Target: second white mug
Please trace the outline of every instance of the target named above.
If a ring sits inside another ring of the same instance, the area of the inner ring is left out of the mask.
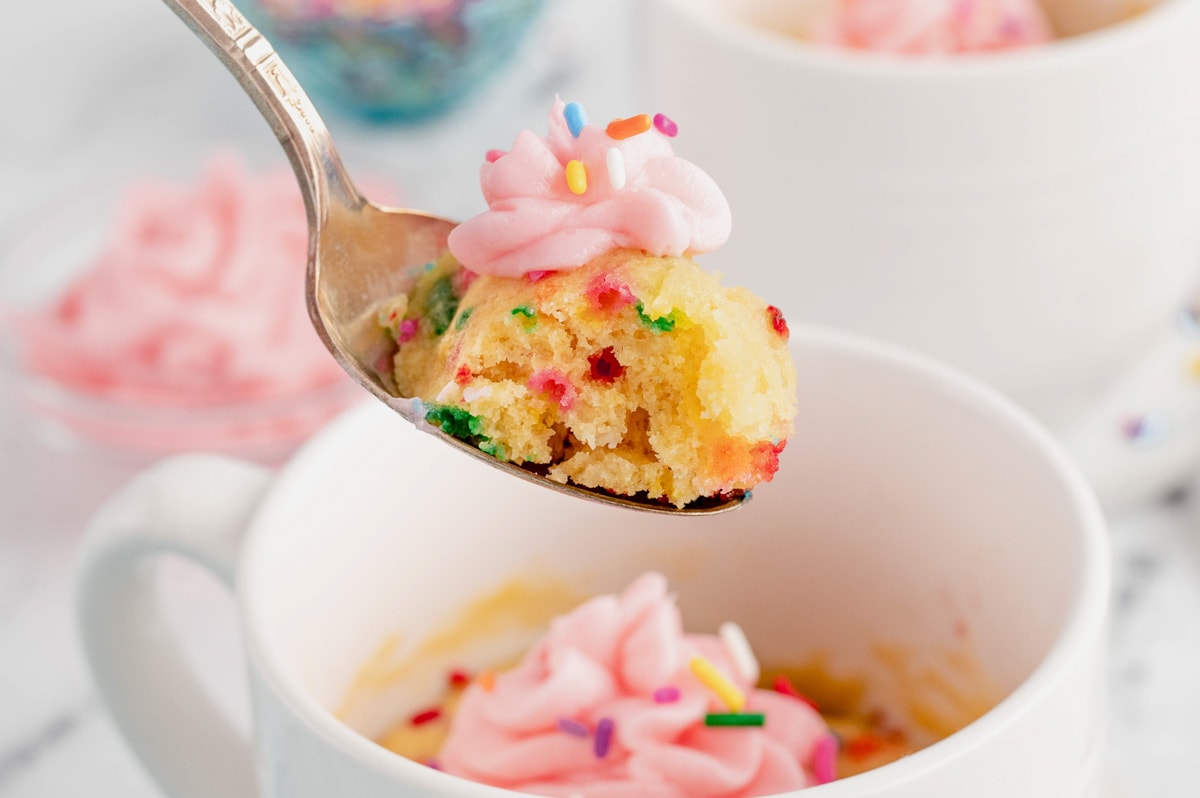
[[[706,256],[706,263],[776,302],[792,319],[862,332],[911,346],[968,370],[1015,398],[1056,429],[1086,413],[1164,337],[1195,282],[1200,256],[1200,104],[1194,101],[1200,63],[1200,2],[1176,0],[1112,28],[1021,51],[922,61],[811,45],[782,33],[806,4],[776,0],[654,0],[648,7],[647,57],[651,105],[681,122],[680,151],[710,172],[727,193],[735,213],[733,238],[724,250]],[[1120,435],[1120,419],[1103,419],[1107,432]]]

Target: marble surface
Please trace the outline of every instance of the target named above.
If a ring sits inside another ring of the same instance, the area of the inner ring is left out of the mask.
[[[221,142],[242,149],[256,163],[283,163],[273,137],[233,82],[162,5],[151,0],[64,0],[58,3],[26,3],[7,13],[8,42],[0,51],[0,142],[0,236],[14,234],[25,216],[88,181],[117,179],[195,161]],[[10,404],[0,404],[0,798],[39,798],[80,795],[137,798],[159,795],[101,708],[82,663],[71,607],[72,562],[85,520],[105,496],[135,470],[134,466],[71,456],[37,438]],[[1200,742],[1200,502],[1183,489],[1169,500],[1123,511],[1111,518],[1116,574],[1112,619],[1109,765],[1129,798],[1196,795],[1192,768]],[[557,0],[541,23],[536,42],[484,95],[435,123],[400,130],[362,127],[344,120],[329,119],[352,171],[376,173],[399,184],[408,203],[458,218],[479,210],[475,156],[506,143],[519,126],[539,125],[550,93],[560,91],[616,113],[637,105],[636,36],[628,25],[637,5],[633,0]],[[243,686],[229,600],[217,587],[190,571],[172,573],[175,615],[212,693],[246,724]]]

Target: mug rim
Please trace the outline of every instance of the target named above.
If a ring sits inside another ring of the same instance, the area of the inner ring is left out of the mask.
[[[1054,68],[1070,68],[1103,58],[1178,27],[1177,18],[1189,12],[1198,19],[1195,0],[1171,0],[1157,4],[1133,18],[1092,31],[1037,45],[996,52],[965,53],[942,57],[918,57],[858,50],[810,42],[766,29],[735,15],[724,16],[693,0],[650,0],[661,7],[670,7],[675,15],[687,19],[714,39],[723,41],[749,56],[779,62],[788,67],[799,67],[852,77],[882,78],[937,82],[948,80],[993,77]]]
[[[847,778],[806,788],[803,794],[833,798],[849,790],[869,789],[905,782],[943,761],[953,760],[987,740],[1054,687],[1075,657],[1100,635],[1106,621],[1109,596],[1111,556],[1104,517],[1096,497],[1078,469],[1048,431],[1012,401],[980,381],[930,357],[881,340],[798,323],[791,328],[791,346],[851,356],[902,369],[959,398],[990,417],[993,423],[1026,440],[1059,480],[1061,491],[1071,509],[1081,553],[1079,581],[1056,636],[1031,672],[986,713],[955,733],[895,762]],[[272,636],[261,589],[262,573],[271,561],[260,552],[274,516],[284,508],[293,482],[333,452],[345,449],[349,432],[367,424],[381,409],[365,402],[343,413],[300,450],[280,472],[248,525],[245,546],[238,564],[235,590],[244,647],[251,672],[302,725],[363,766],[433,789],[445,788],[445,774],[391,752],[343,724],[307,690],[296,672],[270,644]],[[480,795],[519,796],[527,794],[461,779]]]

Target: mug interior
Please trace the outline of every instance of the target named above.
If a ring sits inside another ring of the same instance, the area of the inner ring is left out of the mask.
[[[972,722],[1026,682],[1083,616],[1103,608],[1102,522],[1087,491],[1044,434],[1016,411],[952,372],[885,347],[818,332],[792,332],[802,408],[777,476],[739,511],[708,518],[670,518],[589,504],[529,485],[452,451],[380,406],[359,408],[332,428],[288,469],[256,520],[239,587],[250,646],[273,681],[366,737],[377,737],[391,724],[437,699],[449,668],[481,669],[510,661],[533,640],[551,616],[596,593],[618,591],[645,569],[658,569],[671,579],[689,632],[714,632],[727,619],[741,623],[762,663],[817,668],[836,683],[861,685],[864,708],[880,709],[917,739],[927,743]]]

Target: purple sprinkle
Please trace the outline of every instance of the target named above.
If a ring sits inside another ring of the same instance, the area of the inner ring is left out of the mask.
[[[558,720],[558,725],[559,729],[569,735],[576,737],[584,738],[589,735],[589,731],[586,725],[579,721],[567,717],[563,717]]]
[[[679,688],[672,686],[665,686],[655,690],[652,695],[655,702],[660,704],[677,702],[681,694]]]
[[[612,719],[605,717],[600,720],[597,725],[594,741],[594,753],[597,758],[605,758],[609,752],[612,740],[614,729],[614,723]]]
[[[664,114],[658,112],[653,118],[653,124],[658,131],[669,138],[675,137],[678,133],[678,127],[676,123]]]
[[[838,739],[832,734],[827,734],[818,741],[813,752],[813,773],[818,784],[824,784],[836,780],[836,759],[838,748]]]
[[[425,764],[432,769],[441,771],[442,769],[438,760],[434,759],[428,759]]]

